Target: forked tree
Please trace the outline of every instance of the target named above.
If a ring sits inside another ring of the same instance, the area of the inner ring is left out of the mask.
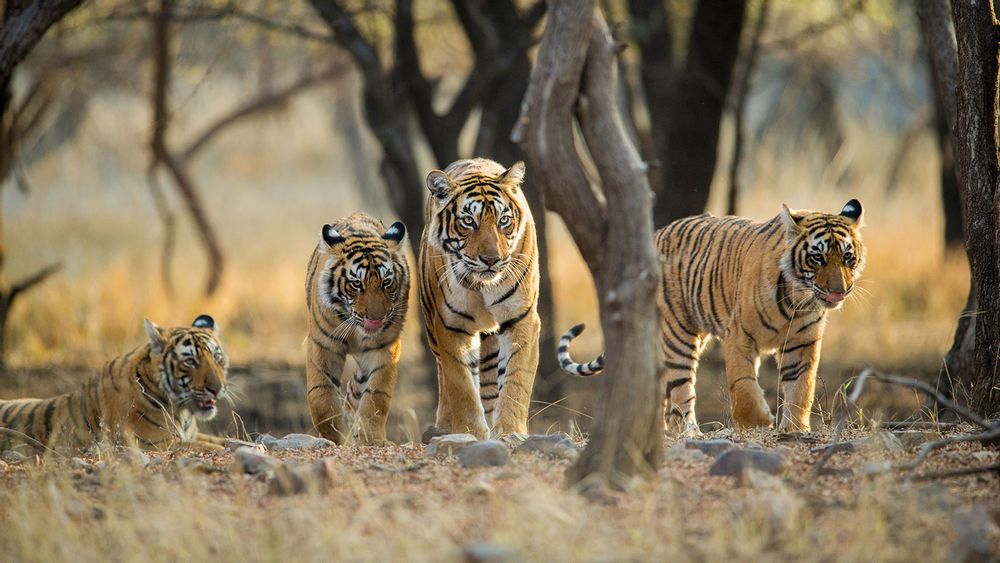
[[[569,485],[595,483],[624,489],[634,477],[654,473],[662,451],[662,393],[655,367],[656,308],[654,303],[658,265],[653,245],[652,194],[646,175],[647,168],[628,136],[621,117],[617,97],[617,55],[621,49],[610,36],[602,16],[595,9],[595,1],[551,0],[545,29],[513,139],[524,144],[536,184],[544,188],[547,207],[561,215],[585,259],[597,286],[607,362],[588,446],[566,475]],[[579,144],[573,135],[578,128],[582,134]]]

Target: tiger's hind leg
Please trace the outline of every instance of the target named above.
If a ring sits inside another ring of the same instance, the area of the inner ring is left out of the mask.
[[[365,351],[355,356],[359,368],[349,384],[349,397],[352,409],[356,414],[354,433],[356,437],[356,442],[363,445],[389,445],[386,435],[386,425],[391,401],[397,378],[397,369],[401,346],[399,339],[383,347]]]
[[[661,382],[665,387],[664,400],[665,430],[668,434],[684,436],[701,434],[697,423],[695,410],[696,402],[696,375],[698,360],[706,345],[708,339],[686,331],[661,314],[660,329]]]

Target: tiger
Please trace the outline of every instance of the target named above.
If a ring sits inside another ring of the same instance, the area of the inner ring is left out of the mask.
[[[525,172],[524,163],[519,161],[508,168],[485,157],[455,161],[442,170],[430,170],[425,181],[430,194],[425,205],[425,227],[421,240],[419,258],[419,296],[429,346],[436,359],[438,383],[437,427],[450,432],[468,432],[480,439],[526,433],[529,402],[538,361],[538,337],[541,323],[537,312],[539,285],[538,253],[534,220],[522,190]]]
[[[190,327],[162,328],[146,318],[144,326],[148,341],[137,348],[106,363],[100,372],[74,391],[46,399],[28,398],[0,401],[0,450],[26,444],[37,450],[80,450],[103,443],[134,445],[150,450],[162,450],[177,446],[203,451],[222,450],[224,438],[203,433],[198,430],[197,420],[210,420],[217,415],[217,401],[227,397],[227,375],[229,361],[220,340],[214,319],[208,315],[199,315]]]
[[[863,212],[860,202],[852,198],[838,214],[791,209],[783,203],[779,214],[766,223],[734,216],[716,217],[706,214],[677,220],[656,232],[655,243],[662,260],[661,288],[656,298],[660,316],[659,353],[665,400],[665,428],[672,433],[700,435],[695,414],[695,382],[699,358],[712,337],[722,340],[732,417],[737,428],[772,427],[775,421],[757,378],[761,354],[776,354],[783,404],[779,431],[809,431],[817,370],[828,311],[838,310],[857,285],[865,265],[866,251],[860,232]],[[583,325],[576,325],[561,337],[557,351],[561,367],[573,375],[586,376],[599,374],[605,364],[603,355],[585,365],[573,362],[568,351],[570,342],[583,331]]]
[[[402,222],[395,222],[387,230],[380,221],[362,212],[357,213],[321,228],[321,236],[308,264],[305,286],[308,323],[306,354],[307,402],[313,425],[322,436],[340,445],[352,440],[363,445],[387,445],[386,423],[397,377],[397,368],[401,350],[400,337],[407,311],[410,281],[404,243],[406,229]],[[341,387],[341,378],[347,354],[351,355],[357,363],[356,373],[347,381],[346,400],[350,413],[345,411]]]

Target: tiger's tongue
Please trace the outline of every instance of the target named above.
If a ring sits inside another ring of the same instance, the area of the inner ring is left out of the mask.
[[[383,325],[383,321],[379,320],[365,319],[363,323],[363,327],[367,330],[373,330],[377,329]]]

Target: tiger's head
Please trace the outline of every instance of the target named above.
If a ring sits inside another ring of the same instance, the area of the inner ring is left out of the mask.
[[[321,248],[325,248],[328,256],[318,282],[318,289],[321,301],[335,312],[345,330],[355,330],[362,337],[371,337],[396,324],[399,316],[404,315],[408,289],[404,239],[407,229],[400,221],[383,230],[382,223],[364,214],[358,213],[334,225],[323,225]]]
[[[800,289],[811,291],[813,300],[829,310],[839,308],[853,289],[861,275],[865,262],[865,249],[860,234],[862,224],[862,207],[859,201],[851,199],[837,215],[818,212],[793,210],[782,204],[781,218],[785,226],[788,238],[788,250],[782,260],[782,270],[792,283]]]
[[[145,319],[145,329],[150,342],[150,358],[153,372],[160,375],[160,390],[176,408],[189,411],[197,417],[208,420],[217,414],[216,402],[225,396],[229,361],[218,338],[218,330],[212,317],[208,315],[199,315],[190,327],[161,328],[150,320]]]
[[[510,265],[518,262],[519,257],[514,254],[532,218],[521,188],[525,172],[524,162],[519,161],[507,169],[492,160],[479,158],[457,161],[449,165],[444,171],[434,170],[427,175],[426,184],[430,192],[426,231],[429,244],[449,257],[452,275],[463,283],[474,286],[490,285],[500,281]]]

